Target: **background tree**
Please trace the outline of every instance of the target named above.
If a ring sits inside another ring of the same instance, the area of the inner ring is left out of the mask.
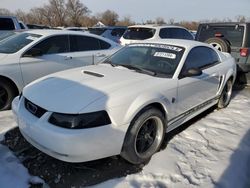
[[[27,17],[27,13],[26,13],[23,11],[19,9],[15,12],[15,15],[17,18],[25,23],[29,22],[28,21]]]
[[[246,17],[242,15],[238,15],[237,17],[236,15],[236,21],[239,22],[243,23],[246,22]]]
[[[130,16],[126,16],[124,17],[115,24],[118,26],[126,26],[135,25],[135,23],[131,18]]]
[[[50,11],[50,15],[52,16],[53,26],[62,26],[66,25],[65,18],[66,14],[65,1],[63,0],[49,0],[49,3],[47,7]]]
[[[12,12],[7,9],[0,8],[0,15],[4,15],[9,16],[15,15],[17,18],[25,23],[34,24],[38,24],[45,25],[53,27],[60,26],[78,26],[91,27],[95,25],[99,20],[106,25],[114,26],[112,25],[127,26],[134,25],[135,23],[130,16],[126,16],[120,19],[118,14],[111,10],[107,10],[94,16],[89,14],[91,11],[79,0],[49,0],[48,3],[40,7],[31,8],[27,13],[19,9],[15,12]],[[166,23],[169,24],[181,25],[186,28],[192,30],[196,30],[200,22],[230,22],[234,21],[241,22],[249,22],[250,18],[243,15],[239,15],[231,19],[232,18],[217,19],[217,18],[198,21],[185,21],[175,22],[174,18],[170,18]],[[150,20],[150,19],[145,22],[139,23],[137,24],[166,24],[165,20],[161,17],[158,17],[154,20]]]
[[[0,15],[9,16],[13,14],[9,11],[9,10],[4,8],[0,8]]]
[[[156,24],[166,24],[165,20],[163,20],[165,19],[161,17],[157,17],[155,21]]]
[[[68,19],[68,25],[77,26],[81,26],[81,20],[82,20],[84,16],[88,15],[90,12],[90,11],[84,4],[79,1],[81,0],[68,0],[67,4],[66,5],[66,11]]]
[[[83,16],[83,18],[81,20],[81,25],[85,27],[91,27],[95,25],[98,21],[98,19],[94,16]]]
[[[116,12],[110,10],[106,10],[106,11],[97,15],[97,17],[99,20],[100,21],[104,24],[109,26],[113,26],[116,25],[116,24],[118,21],[119,16],[118,15]]]
[[[168,24],[173,25],[175,22],[174,18],[170,18],[168,22]]]

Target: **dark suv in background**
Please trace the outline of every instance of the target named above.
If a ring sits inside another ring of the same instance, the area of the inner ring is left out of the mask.
[[[238,81],[244,84],[250,83],[250,59],[249,55],[250,49],[250,23],[224,22],[226,23],[203,23],[199,25],[196,36],[196,40],[208,43],[212,45],[219,50],[230,53],[236,60],[238,67]]]

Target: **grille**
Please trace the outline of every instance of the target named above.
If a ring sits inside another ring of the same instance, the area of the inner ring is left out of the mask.
[[[33,103],[25,98],[24,102],[25,106],[25,107],[30,113],[39,118],[43,116],[43,115],[48,111],[44,109]]]

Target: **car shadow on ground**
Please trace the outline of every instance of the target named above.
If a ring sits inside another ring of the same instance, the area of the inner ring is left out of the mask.
[[[133,165],[127,162],[118,156],[110,157],[99,160],[89,162],[79,163],[69,163],[58,160],[51,157],[41,152],[26,141],[21,134],[18,128],[15,128],[5,134],[5,138],[1,144],[8,146],[11,151],[19,158],[22,163],[28,170],[31,175],[38,176],[44,180],[49,186],[54,188],[61,187],[59,188],[68,187],[83,187],[92,185],[97,184],[110,179],[121,177],[125,177],[126,175],[136,173],[142,170],[143,165]],[[34,185],[34,184],[30,187],[42,187],[42,184]]]
[[[38,176],[44,180],[49,186],[54,188],[61,187],[59,188],[68,187],[83,187],[93,185],[112,179],[116,178],[125,177],[130,174],[138,173],[142,170],[145,164],[139,165],[133,165],[129,163],[123,159],[119,156],[115,156],[93,161],[81,163],[69,163],[58,160],[51,157],[41,152],[28,143],[23,137],[20,132],[18,128],[16,128],[9,131],[5,134],[5,139],[0,143],[5,145],[19,158],[22,163],[29,171],[30,175]],[[195,118],[184,124],[180,127],[166,134],[165,139],[162,146],[162,149],[165,149],[172,138],[187,128],[195,122],[204,117],[215,109],[213,107]],[[40,184],[32,185],[30,186],[34,188],[44,186]]]
[[[250,152],[249,154],[250,146],[250,128],[246,133],[245,135],[240,142],[237,148],[233,153],[230,158],[230,162],[227,168],[224,172],[220,178],[218,182],[216,182],[215,187],[225,187],[232,188],[236,187],[249,188],[250,186],[250,178],[249,180],[250,174]]]

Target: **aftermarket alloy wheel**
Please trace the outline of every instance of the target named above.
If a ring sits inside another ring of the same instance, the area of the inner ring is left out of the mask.
[[[222,92],[218,102],[218,108],[224,108],[230,103],[232,94],[232,89],[233,85],[231,80],[228,80],[225,85]]]
[[[165,119],[162,113],[158,109],[152,108],[147,108],[138,114],[131,123],[126,135],[122,151],[121,156],[131,163],[136,164],[144,163],[150,160],[151,156],[160,149],[160,147],[164,138],[165,132]]]
[[[11,103],[15,96],[15,93],[13,88],[9,82],[5,80],[0,80],[0,111],[7,110],[11,108]]]
[[[227,52],[230,53],[230,51],[231,51],[229,42],[228,42],[225,40],[221,38],[216,38],[216,37],[214,38],[210,38],[205,41],[205,43],[207,43],[211,45],[218,50],[223,52]]]

